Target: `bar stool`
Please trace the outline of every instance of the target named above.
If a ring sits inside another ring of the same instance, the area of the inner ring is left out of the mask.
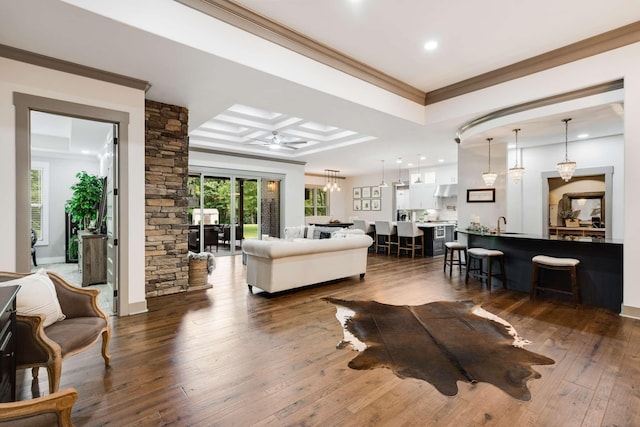
[[[489,292],[491,291],[491,278],[496,277],[500,278],[503,284],[503,288],[506,288],[506,277],[504,267],[504,252],[497,250],[491,250],[483,248],[469,248],[467,251],[467,262],[465,280],[465,284],[468,283],[469,276],[475,277],[482,282],[484,280],[486,281]],[[492,273],[492,267],[493,261],[498,261],[500,268],[500,273]],[[483,267],[483,266],[486,259],[486,272]]]
[[[447,264],[449,267],[449,276],[452,277],[452,271],[453,265],[458,265],[460,274],[462,271],[462,266],[466,267],[468,258],[466,245],[456,241],[450,242],[445,242],[445,253],[443,271],[446,273]],[[462,256],[464,252],[464,261]],[[457,254],[457,257],[454,255]]]
[[[415,256],[415,250],[418,249],[423,250],[424,240],[424,232],[417,227],[414,222],[398,222],[397,225],[398,247],[398,256],[399,258],[401,250],[410,251],[413,259]],[[419,238],[420,244],[416,244],[416,238]]]
[[[580,299],[579,292],[579,288],[577,276],[577,266],[581,261],[571,258],[558,258],[542,255],[537,255],[532,258],[533,265],[532,269],[531,280],[530,299],[534,301],[538,290],[544,290],[573,296],[575,307],[577,307]],[[570,275],[571,285],[571,291],[555,288],[551,288],[544,286],[540,286],[539,269],[557,270],[562,271],[568,271]]]
[[[364,231],[367,235],[371,236],[374,242],[376,241],[375,233],[375,229],[374,228],[368,221],[360,219],[353,219],[353,225],[354,229],[358,229]],[[373,242],[372,244],[369,248],[369,252],[370,251],[374,250],[374,247]]]
[[[375,250],[377,255],[379,247],[386,248],[388,256],[391,252],[391,248],[394,244],[396,246],[398,245],[397,241],[392,241],[392,236],[396,235],[395,227],[393,227],[390,221],[375,221],[376,243]],[[381,236],[383,241],[380,243]]]

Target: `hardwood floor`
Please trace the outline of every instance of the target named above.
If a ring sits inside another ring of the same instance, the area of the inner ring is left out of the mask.
[[[77,426],[230,426],[272,425],[421,426],[640,426],[640,321],[624,318],[603,309],[584,307],[577,309],[556,299],[527,300],[529,295],[495,288],[491,293],[481,288],[478,281],[470,280],[468,289],[456,271],[452,279],[442,272],[442,257],[429,260],[370,255],[367,275],[362,282],[357,277],[270,297],[263,294],[248,294],[241,257],[219,257],[212,277],[213,289],[149,300],[149,313],[123,318],[112,318],[111,367],[105,370],[99,346],[64,360],[60,388],[74,386],[80,394],[71,416]],[[452,397],[443,396],[425,381],[397,378],[388,368],[357,372],[346,365],[357,354],[349,348],[335,349],[343,334],[332,305],[320,299],[326,296],[348,299],[375,300],[390,304],[420,304],[440,300],[473,300],[482,303],[484,308],[510,322],[523,337],[533,342],[526,348],[552,358],[555,365],[533,367],[543,376],[528,383],[533,398],[528,402],[517,401],[492,385],[459,383],[459,393]],[[20,371],[18,380],[20,400],[32,397],[31,372]],[[47,391],[46,373],[41,369],[39,390]]]

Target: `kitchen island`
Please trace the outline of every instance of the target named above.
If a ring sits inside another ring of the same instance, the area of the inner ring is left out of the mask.
[[[623,286],[623,244],[621,240],[592,237],[560,236],[540,236],[514,233],[484,234],[458,228],[459,235],[466,236],[468,248],[479,247],[504,251],[505,268],[507,279],[507,288],[529,293],[532,267],[532,257],[543,254],[548,256],[564,258],[574,258],[580,260],[578,268],[578,278],[582,304],[603,307],[618,313],[621,311]],[[565,289],[569,286],[568,278],[555,271],[545,271],[545,280],[549,280],[560,288]],[[563,297],[553,293],[549,297]]]

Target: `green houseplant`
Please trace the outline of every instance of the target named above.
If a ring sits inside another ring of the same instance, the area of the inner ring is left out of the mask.
[[[71,215],[72,220],[78,224],[80,229],[87,229],[90,222],[95,220],[97,215],[97,208],[101,200],[103,180],[99,177],[94,175],[89,175],[85,170],[76,174],[76,178],[78,178],[78,182],[70,187],[73,191],[72,197],[65,203],[65,211]]]

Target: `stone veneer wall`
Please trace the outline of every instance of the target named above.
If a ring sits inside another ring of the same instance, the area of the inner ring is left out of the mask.
[[[188,279],[187,240],[188,227],[187,204],[188,154],[188,109],[147,100],[145,104],[145,236],[145,254],[146,296],[150,297],[189,291]]]

